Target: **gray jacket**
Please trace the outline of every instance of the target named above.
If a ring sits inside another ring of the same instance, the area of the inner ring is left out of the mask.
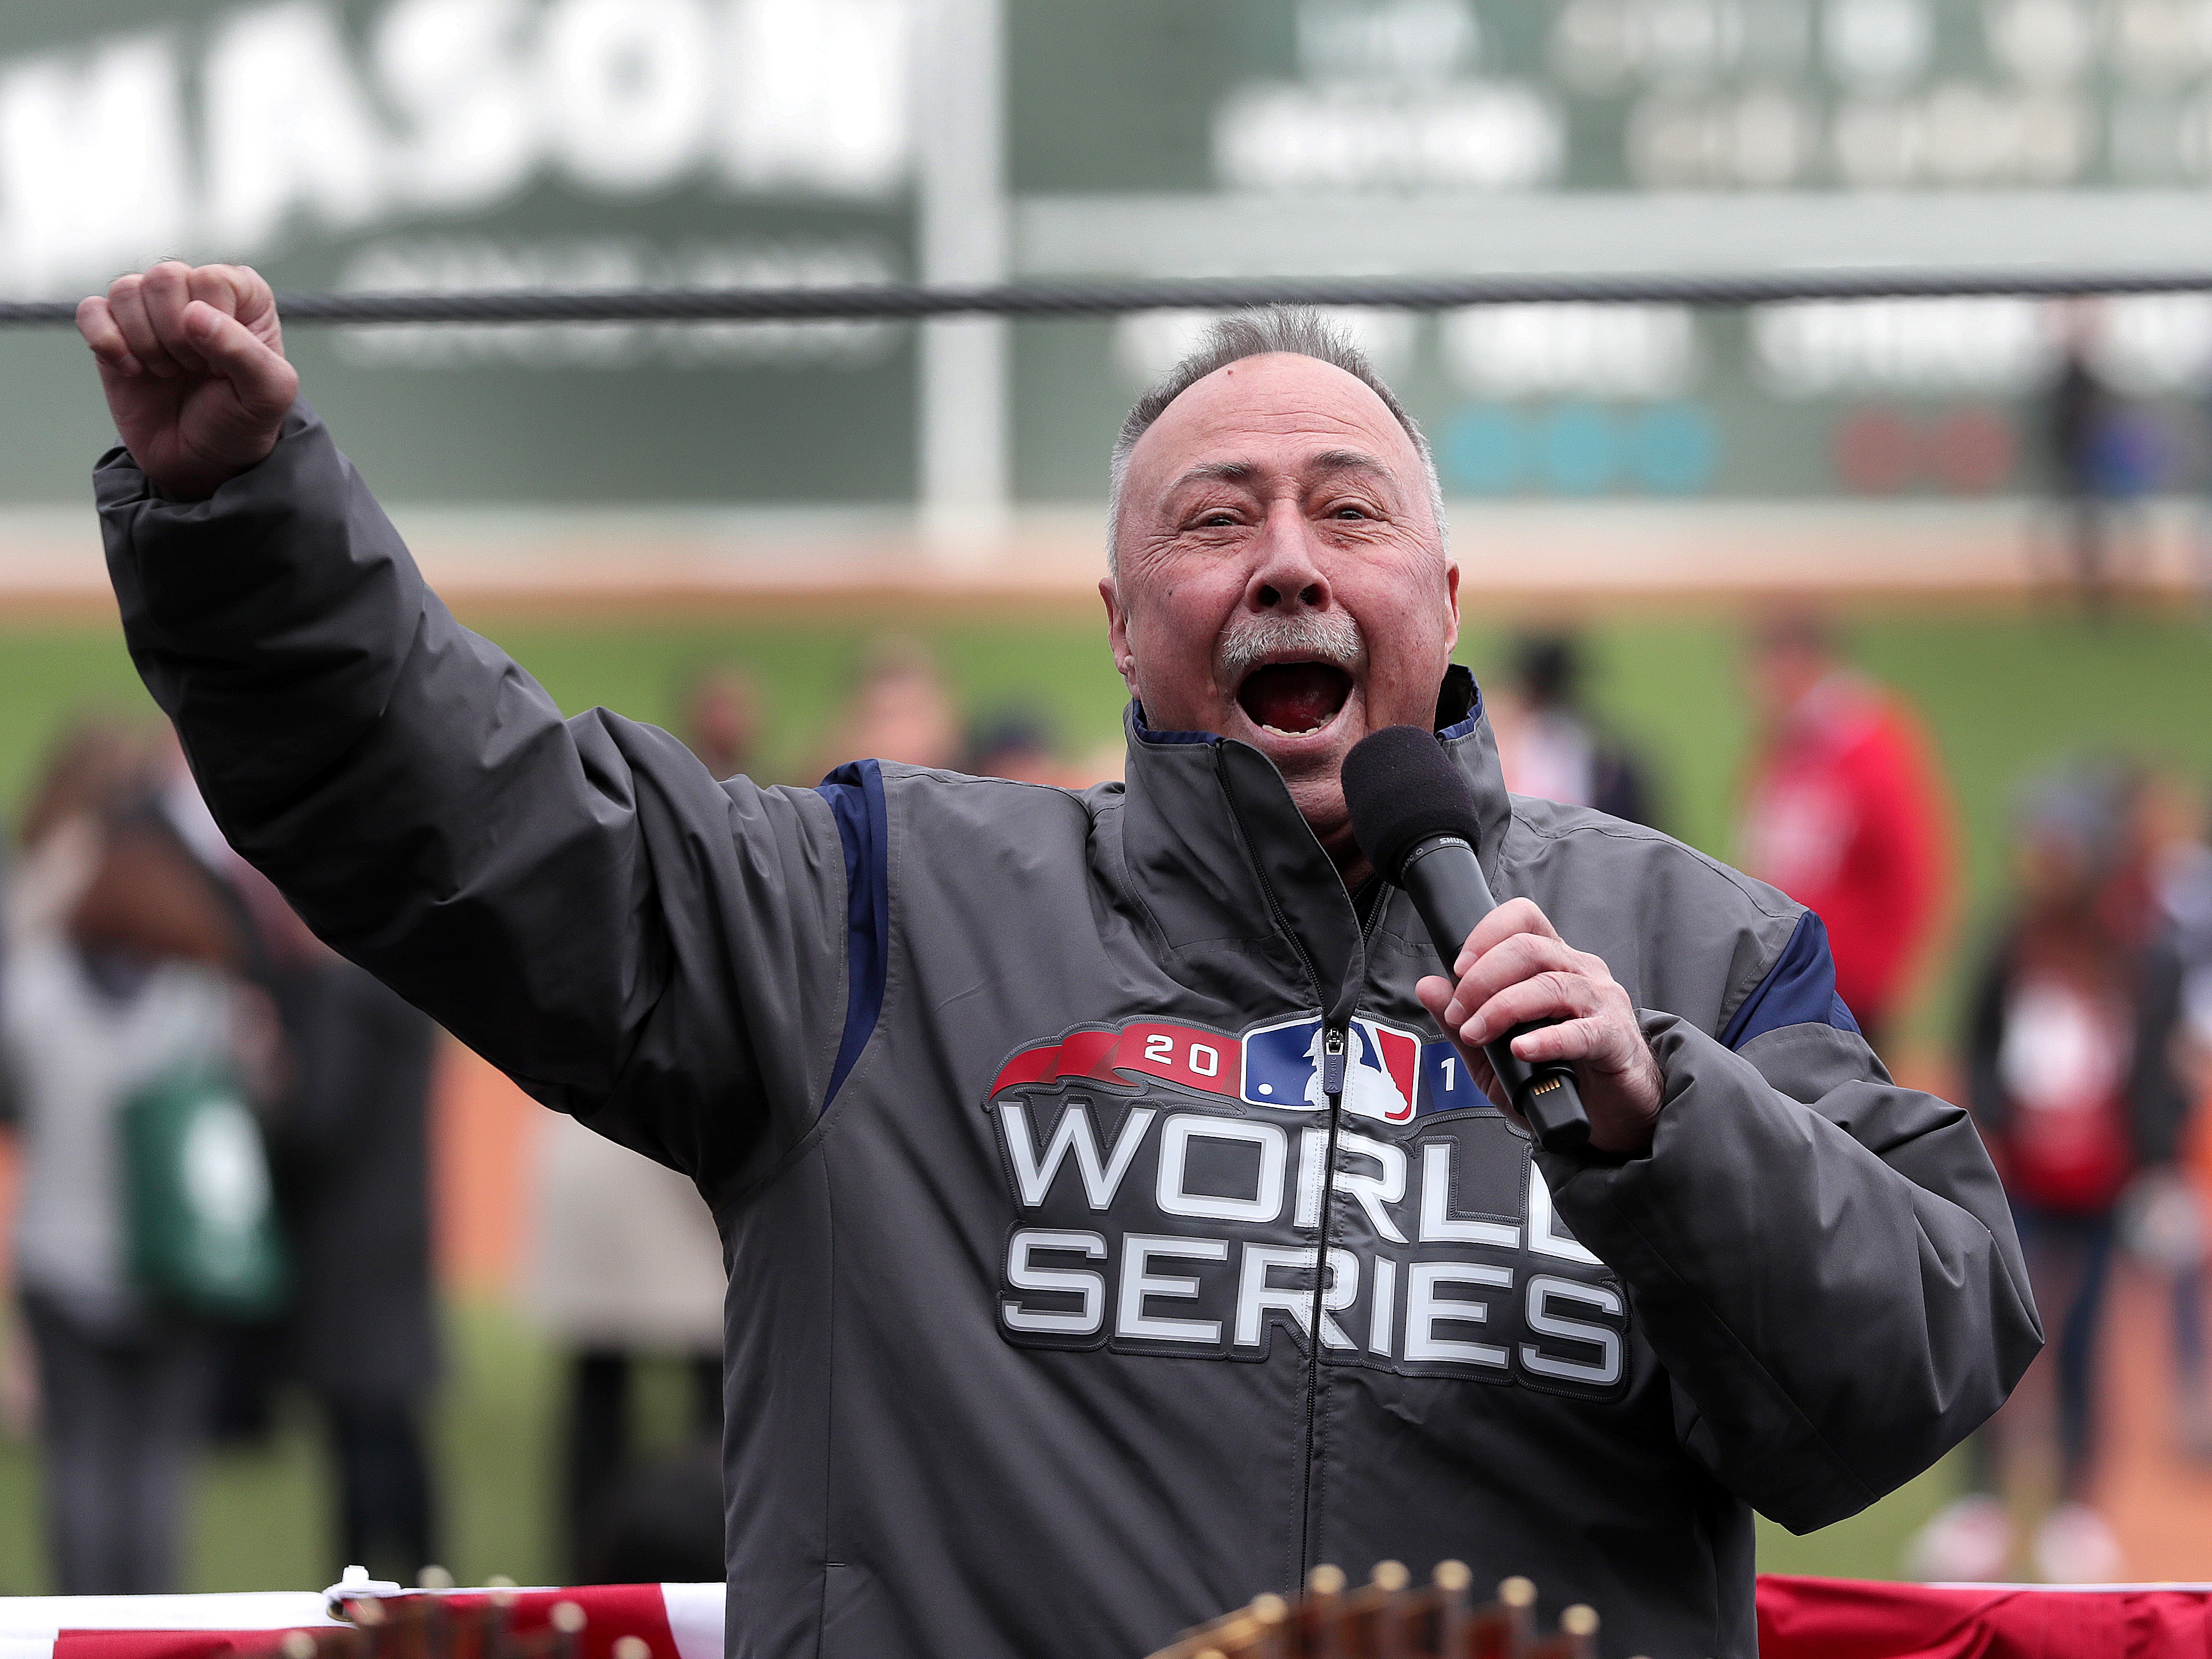
[[[1131,724],[1128,781],[1079,793],[862,761],[811,790],[714,781],[672,737],[597,709],[571,720],[498,648],[454,623],[321,425],[298,410],[270,459],[201,504],[165,503],[119,450],[100,463],[97,489],[129,644],[228,834],[316,928],[551,1104],[692,1176],[726,1241],[728,1649],[746,1659],[1125,1659],[1320,1562],[1464,1560],[1601,1609],[1609,1654],[1752,1655],[1753,1507],[1801,1530],[1845,1516],[1923,1468],[1996,1407],[2041,1340],[1997,1181],[1962,1111],[1891,1082],[1843,1012],[1816,917],[1656,832],[1504,793],[1491,733],[1462,672],[1444,685],[1439,728],[1480,796],[1493,888],[1530,896],[1631,990],[1665,1074],[1668,1102],[1650,1155],[1616,1164],[1543,1158],[1477,1093],[1412,994],[1437,959],[1401,894],[1348,895],[1267,759],[1244,744]],[[1346,1042],[1346,1086],[1319,1089],[1323,1027]]]

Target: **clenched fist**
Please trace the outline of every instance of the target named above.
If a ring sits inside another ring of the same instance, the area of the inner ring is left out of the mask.
[[[224,483],[267,458],[298,390],[298,373],[283,355],[280,325],[271,288],[257,272],[240,265],[190,266],[170,260],[114,281],[106,296],[89,296],[77,307],[76,325],[95,358],[117,433],[136,463],[166,498],[185,501],[205,499]]]

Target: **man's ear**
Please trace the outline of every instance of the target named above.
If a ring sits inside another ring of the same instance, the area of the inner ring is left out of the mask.
[[[1133,652],[1129,641],[1127,615],[1120,602],[1115,578],[1110,574],[1101,579],[1099,591],[1107,612],[1109,645],[1116,669],[1133,696],[1139,696]]]
[[[1447,598],[1451,620],[1451,636],[1447,647],[1447,658],[1456,646],[1459,636],[1461,618],[1458,596],[1461,572],[1456,562],[1448,559],[1446,568]]]

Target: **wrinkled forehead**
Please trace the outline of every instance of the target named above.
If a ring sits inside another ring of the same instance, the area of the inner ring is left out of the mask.
[[[1376,392],[1352,373],[1317,359],[1279,353],[1238,360],[1196,382],[1171,402],[1130,452],[1124,501],[1139,513],[1154,508],[1193,468],[1242,467],[1260,479],[1299,475],[1347,452],[1373,456],[1383,463],[1399,489],[1417,500],[1425,492],[1423,464],[1410,436]]]

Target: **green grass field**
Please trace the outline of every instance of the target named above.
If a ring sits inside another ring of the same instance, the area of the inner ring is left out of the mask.
[[[2199,617],[2178,612],[2121,614],[2103,623],[1957,605],[1939,608],[1869,607],[1848,614],[1846,632],[1858,660],[1916,703],[1928,719],[1960,811],[1967,935],[2002,892],[2009,794],[2027,772],[2070,756],[2120,751],[2202,780],[2212,775],[2212,633]],[[765,776],[811,783],[810,762],[867,644],[888,630],[923,639],[939,654],[964,709],[975,717],[1012,708],[1045,715],[1072,756],[1115,737],[1124,696],[1096,618],[1086,611],[1055,609],[962,617],[936,607],[906,616],[889,609],[780,608],[764,619],[558,621],[476,614],[468,619],[508,649],[572,712],[599,703],[647,721],[671,722],[682,679],[703,662],[736,663],[754,676],[767,708]],[[1723,606],[1619,606],[1594,610],[1585,620],[1594,701],[1606,719],[1650,757],[1661,783],[1667,828],[1694,845],[1727,857],[1735,787],[1751,732],[1741,676],[1741,613]],[[42,744],[68,710],[82,706],[148,707],[112,624],[10,624],[0,619],[0,801],[16,801]],[[1471,616],[1460,655],[1481,674],[1503,662],[1510,629]],[[1948,978],[1937,982],[1907,1033],[1922,1045],[1945,1040],[1951,1010]]]
[[[2212,638],[2201,621],[2179,613],[2119,615],[2105,623],[1963,606],[1854,611],[1846,630],[1861,662],[1914,700],[1929,721],[1960,810],[1967,939],[2002,890],[2008,795],[2025,773],[2068,755],[2119,751],[2179,769],[2202,784],[2212,769]],[[568,621],[481,613],[470,619],[529,666],[571,712],[599,702],[647,720],[668,721],[682,676],[709,659],[746,667],[764,691],[770,732],[763,773],[798,781],[867,642],[886,630],[922,637],[940,654],[965,709],[976,715],[1015,707],[1048,715],[1071,755],[1114,736],[1122,699],[1095,618],[1075,610],[955,614],[809,608],[749,620],[615,618]],[[1741,688],[1741,614],[1723,606],[1620,606],[1585,617],[1596,705],[1613,725],[1644,748],[1662,782],[1668,829],[1723,856],[1750,725]],[[440,1419],[453,1570],[467,1579],[497,1571],[541,1583],[554,1568],[549,1524],[554,1411],[551,1358],[507,1310],[475,1304],[452,1310],[454,1368]],[[191,1577],[203,1589],[298,1587],[327,1583],[331,1561],[311,1424],[293,1419],[269,1451],[216,1457],[202,1483]],[[15,802],[55,723],[84,703],[146,707],[112,624],[0,622],[0,801]],[[1900,1541],[1948,1490],[1941,1469],[1857,1518],[1802,1540],[1765,1528],[1761,1559],[1771,1569],[1873,1577],[1894,1571]],[[21,1445],[0,1444],[0,1591],[41,1588],[33,1461]],[[1955,966],[1938,978],[1907,1028],[1910,1040],[1927,1048],[1946,1041],[1954,1008]],[[1461,655],[1480,672],[1503,660],[1504,626],[1471,625]]]

